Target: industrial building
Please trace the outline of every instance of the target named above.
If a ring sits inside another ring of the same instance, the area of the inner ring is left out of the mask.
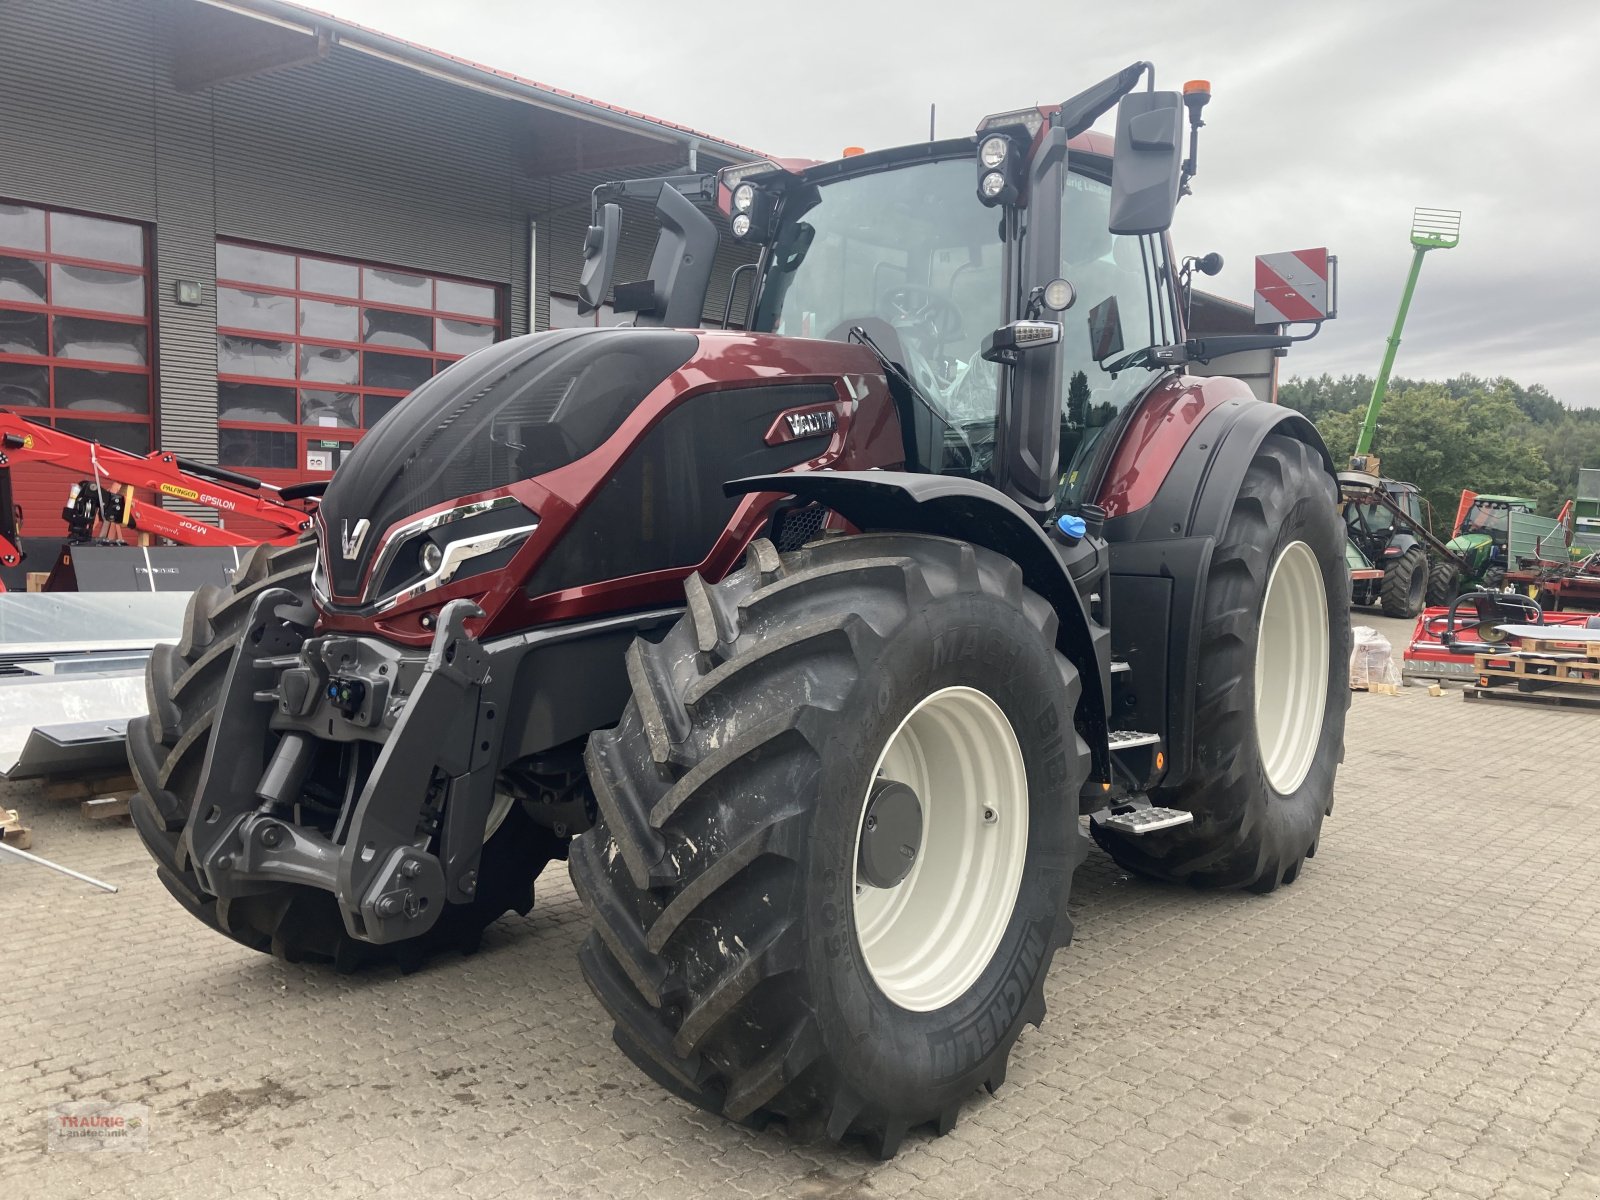
[[[158,447],[279,483],[326,477],[367,427],[440,366],[494,339],[578,321],[574,296],[592,186],[607,178],[712,169],[754,157],[753,150],[671,123],[497,71],[278,0],[53,0],[0,6],[0,328],[0,403],[42,422],[139,453]],[[61,536],[60,508],[72,480],[55,468],[23,465],[12,473],[29,540]],[[643,234],[623,248],[619,279],[646,260],[650,245]],[[707,310],[720,315],[723,296],[714,289]]]

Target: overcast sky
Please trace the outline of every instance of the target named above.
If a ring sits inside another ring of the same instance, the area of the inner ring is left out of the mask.
[[[940,135],[970,131],[983,114],[1062,99],[1132,61],[1151,59],[1163,88],[1200,76],[1214,85],[1192,196],[1181,203],[1173,234],[1179,253],[1222,252],[1228,265],[1210,289],[1248,302],[1256,253],[1325,245],[1340,257],[1341,315],[1314,341],[1292,351],[1283,367],[1291,374],[1376,372],[1409,263],[1408,224],[1418,204],[1463,211],[1461,245],[1428,255],[1397,363],[1396,373],[1428,379],[1466,372],[1543,384],[1569,405],[1600,405],[1600,252],[1596,240],[1600,129],[1593,83],[1600,44],[1600,4],[1592,0],[1343,0],[1315,5],[1284,0],[1063,0],[1030,4],[812,2],[780,5],[697,0],[616,0],[588,5],[489,0],[310,0],[337,15],[516,73],[782,155],[831,158],[851,143],[876,148],[924,139],[930,103],[937,103]]]

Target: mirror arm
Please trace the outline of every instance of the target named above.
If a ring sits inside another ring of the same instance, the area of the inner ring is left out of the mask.
[[[1190,126],[1190,141],[1189,154],[1182,166],[1179,192],[1180,196],[1193,194],[1189,183],[1197,172],[1197,150],[1199,129],[1205,123],[1195,119]]]
[[[1295,344],[1310,340],[1320,331],[1323,321],[1310,322],[1313,327],[1310,332],[1301,335],[1283,334],[1231,334],[1189,339],[1179,343],[1151,346],[1131,352],[1102,368],[1113,375],[1137,365],[1154,370],[1191,363],[1207,363],[1216,358],[1238,353],[1267,349],[1283,351]]]
[[[715,203],[718,193],[718,178],[715,174],[697,173],[684,175],[660,176],[603,182],[595,187],[592,194],[592,212],[597,211],[601,200],[634,199],[653,203],[658,202],[664,186],[670,186],[688,200]]]
[[[1154,91],[1154,67],[1149,61],[1141,61],[1130,65],[1114,75],[1064,101],[1059,105],[1056,119],[1065,130],[1068,140],[1090,129],[1096,121],[1118,103],[1121,98],[1136,87],[1141,73],[1147,76],[1147,90]]]
[[[1197,159],[1199,130],[1206,124],[1200,117],[1199,107],[1191,107],[1189,111],[1189,154],[1182,164],[1180,182],[1180,196],[1192,194],[1189,181],[1197,174]]]

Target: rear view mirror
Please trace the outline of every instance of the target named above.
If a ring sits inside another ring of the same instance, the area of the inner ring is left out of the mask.
[[[1118,300],[1113,294],[1089,310],[1088,325],[1093,358],[1098,363],[1102,363],[1123,351],[1125,347]]]
[[[715,225],[693,202],[671,184],[663,183],[655,208],[660,229],[649,268],[650,302],[629,305],[638,315],[635,325],[687,329],[700,327],[719,240]],[[624,311],[620,302],[616,310]]]
[[[580,315],[589,315],[601,307],[610,291],[619,242],[621,214],[620,206],[614,203],[606,203],[599,208],[598,223],[589,227],[584,241],[583,262],[578,290]]]
[[[1179,193],[1182,149],[1183,105],[1177,92],[1132,92],[1118,103],[1108,228],[1112,234],[1137,236],[1165,232],[1171,225]]]

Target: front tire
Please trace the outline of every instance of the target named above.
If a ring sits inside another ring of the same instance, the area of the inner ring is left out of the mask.
[[[1418,546],[1412,546],[1386,568],[1380,595],[1381,610],[1387,617],[1408,618],[1417,616],[1424,606],[1429,580],[1429,568],[1425,550]]]
[[[1021,1026],[1044,1018],[1043,982],[1054,951],[1071,937],[1065,908],[1072,870],[1081,855],[1075,812],[1090,758],[1072,723],[1080,686],[1074,667],[1054,649],[1056,615],[1008,559],[963,543],[911,534],[830,539],[780,557],[768,542],[755,543],[746,567],[714,587],[690,577],[687,614],[659,646],[638,640],[628,654],[635,694],[617,728],[592,734],[587,758],[601,818],[572,845],[571,876],[595,926],[580,952],[585,978],[615,1020],[615,1040],[642,1070],[682,1098],[742,1123],[782,1119],[794,1135],[861,1136],[880,1157],[892,1156],[907,1130],[929,1122],[945,1133],[975,1087],[998,1088]],[[891,883],[861,848],[882,787],[908,785],[924,817],[909,873]]]
[[[1295,880],[1306,857],[1314,856],[1324,816],[1330,813],[1349,700],[1349,581],[1333,483],[1315,450],[1296,440],[1269,434],[1245,475],[1206,578],[1193,729],[1194,761],[1186,780],[1152,791],[1153,804],[1192,811],[1193,823],[1135,837],[1095,823],[1094,836],[1119,864],[1144,876],[1209,888],[1245,888],[1265,892]]]
[[[244,559],[230,587],[203,586],[188,601],[180,642],[155,646],[145,674],[149,715],[130,719],[126,736],[130,767],[140,792],[130,800],[130,815],[147,850],[156,861],[158,877],[175,899],[204,924],[240,944],[287,961],[330,961],[342,972],[389,960],[409,972],[440,950],[475,951],[485,927],[509,910],[525,915],[532,907],[534,878],[563,848],[558,840],[535,825],[519,803],[498,806],[499,823],[483,846],[479,865],[479,887],[472,903],[447,906],[427,933],[379,946],[350,937],[333,893],[306,886],[283,884],[254,895],[222,901],[204,890],[181,841],[210,741],[212,715],[256,597],[265,590],[282,587],[308,600],[316,544],[308,538],[292,546],[259,545]]]
[[[1431,606],[1448,606],[1456,599],[1460,591],[1458,568],[1451,561],[1441,561],[1432,565],[1429,572],[1427,594],[1427,603]]]

